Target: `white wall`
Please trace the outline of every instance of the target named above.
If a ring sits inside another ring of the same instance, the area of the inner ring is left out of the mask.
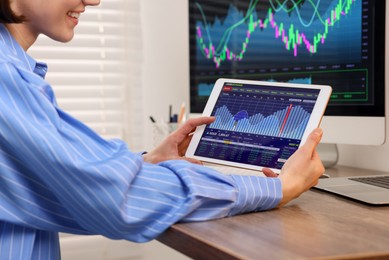
[[[188,9],[188,5],[187,1],[179,0],[142,0],[142,16],[145,50],[144,77],[143,84],[144,88],[145,106],[146,115],[152,115],[158,120],[162,117],[167,121],[169,104],[173,105],[177,112],[182,101],[186,101],[189,105],[189,58]],[[340,157],[339,164],[379,170],[389,171],[389,142],[381,146],[365,146],[339,145]],[[152,125],[146,117],[146,123],[145,136],[152,136]],[[151,138],[147,138],[145,142],[148,148],[152,147],[153,142]],[[388,101],[389,99],[389,90],[386,95]],[[389,30],[387,27],[387,39],[389,34]],[[386,114],[389,114],[388,105]],[[385,70],[388,72],[388,65]]]
[[[141,244],[137,244],[121,240],[110,240],[101,236],[78,236],[66,235],[64,234],[61,238],[61,256],[62,260],[107,260],[172,260],[170,259],[179,260],[191,260],[188,257],[168,247],[157,241]]]
[[[188,28],[189,24],[188,17],[188,1],[180,0],[142,0],[142,18],[144,50],[143,86],[144,86],[145,113],[147,116],[145,124],[146,150],[153,146],[152,138],[146,138],[152,136],[152,125],[148,117],[150,114],[158,121],[163,120],[167,121],[169,113],[169,105],[173,105],[173,111],[178,113],[182,102],[189,104],[189,39]]]

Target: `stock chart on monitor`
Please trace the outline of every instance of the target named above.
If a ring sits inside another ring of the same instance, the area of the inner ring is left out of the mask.
[[[217,78],[226,77],[270,81],[331,85],[334,91],[326,114],[343,114],[372,115],[378,112],[373,107],[378,104],[383,106],[383,99],[375,88],[383,72],[378,64],[383,64],[383,56],[378,60],[377,50],[384,50],[384,41],[379,38],[378,23],[383,22],[375,20],[376,1],[358,0],[299,0],[295,1],[283,0],[190,0],[189,5],[190,31],[190,83],[191,113],[201,113]],[[380,82],[380,87],[384,88],[384,82]]]

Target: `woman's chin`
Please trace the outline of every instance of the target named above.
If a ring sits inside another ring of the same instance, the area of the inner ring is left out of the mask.
[[[66,43],[70,41],[74,38],[74,33],[73,31],[70,33],[65,34],[51,35],[46,35],[53,40],[64,43]]]

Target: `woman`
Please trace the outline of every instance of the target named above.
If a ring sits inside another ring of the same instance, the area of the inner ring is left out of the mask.
[[[172,134],[158,147],[146,154],[132,153],[121,140],[104,140],[86,126],[63,111],[57,106],[52,88],[44,79],[47,69],[45,64],[37,62],[25,53],[41,33],[57,41],[66,42],[71,40],[80,17],[87,6],[99,5],[99,0],[0,0],[0,162],[0,259],[56,259],[60,258],[58,231],[79,234],[98,234],[114,239],[126,239],[131,241],[142,242],[152,240],[171,225],[179,221],[201,221],[235,215],[247,212],[266,210],[282,206],[314,185],[324,170],[315,149],[321,138],[322,132],[318,128],[310,135],[306,143],[287,162],[278,178],[269,168],[263,171],[269,178],[250,176],[227,176],[202,166],[195,161],[188,162],[183,156],[193,129],[199,125],[212,123],[214,119],[206,117],[188,120],[182,127]]]

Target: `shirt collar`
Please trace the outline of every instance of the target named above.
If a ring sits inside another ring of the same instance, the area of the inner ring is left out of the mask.
[[[23,66],[27,70],[33,72],[43,78],[45,78],[47,71],[47,64],[40,62],[38,62],[25,52],[24,50],[14,38],[5,26],[5,25],[0,23],[0,45],[6,49],[7,49],[9,53],[13,54],[17,59],[19,61],[19,65]]]

